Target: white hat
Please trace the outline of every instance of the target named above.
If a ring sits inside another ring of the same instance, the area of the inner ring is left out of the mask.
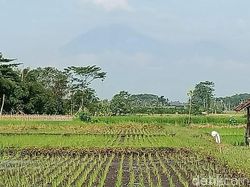
[[[218,132],[214,131],[212,131],[211,135],[214,137],[218,135]]]

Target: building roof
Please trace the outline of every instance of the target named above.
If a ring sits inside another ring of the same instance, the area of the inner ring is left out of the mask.
[[[246,108],[249,108],[250,106],[250,99],[248,99],[248,100],[244,102],[237,106],[234,110],[238,112]]]

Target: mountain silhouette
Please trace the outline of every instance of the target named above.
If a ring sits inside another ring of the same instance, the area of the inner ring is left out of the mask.
[[[82,35],[78,36],[63,47],[63,51],[70,54],[93,53],[110,52],[114,51],[126,53],[136,53],[140,52],[149,53],[155,53],[162,49],[163,44],[155,39],[149,36],[142,34],[131,28],[123,25],[117,24],[112,24],[114,25],[109,25],[95,28],[90,30]]]
[[[110,24],[112,25],[99,26],[92,29],[78,36],[64,46],[63,46],[62,50],[63,54],[69,55],[90,54],[97,54],[107,52],[111,53],[116,52],[124,53],[128,55],[132,55],[138,53],[143,53],[152,54],[159,57],[163,59],[167,62],[173,62],[177,60],[188,61],[199,58],[203,59],[205,57],[212,57],[218,59],[231,59],[235,57],[230,53],[226,47],[217,42],[203,40],[189,43],[177,44],[166,42],[159,41],[150,36],[143,34],[128,26],[120,24]]]

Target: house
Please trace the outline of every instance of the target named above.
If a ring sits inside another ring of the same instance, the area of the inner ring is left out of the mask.
[[[245,135],[245,141],[246,145],[250,145],[250,99],[242,103],[238,106],[235,109],[236,112],[238,112],[242,110],[246,109],[247,113],[247,125]]]

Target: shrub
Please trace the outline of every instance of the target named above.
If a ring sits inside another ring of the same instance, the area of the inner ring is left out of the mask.
[[[84,122],[91,122],[91,118],[88,114],[84,112],[80,112],[78,115],[80,120]]]

